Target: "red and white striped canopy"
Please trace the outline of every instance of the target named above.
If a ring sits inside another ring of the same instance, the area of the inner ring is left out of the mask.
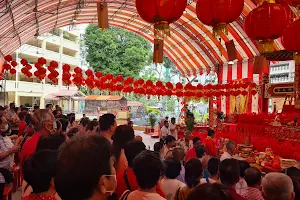
[[[255,0],[245,0],[245,4],[243,12],[239,19],[229,26],[229,35],[221,35],[222,43],[221,54],[219,48],[219,40],[214,38],[212,34],[212,28],[204,25],[198,20],[195,12],[196,0],[189,0],[187,9],[184,15],[176,22],[171,25],[171,36],[165,40],[165,52],[178,68],[184,75],[190,75],[197,74],[209,68],[214,69],[215,66],[223,65],[228,63],[228,57],[225,48],[225,42],[233,39],[237,48],[238,58],[240,62],[250,59],[259,54],[256,43],[249,38],[245,33],[243,29],[243,24],[245,17],[255,6]],[[5,55],[10,54],[23,44],[34,37],[36,33],[42,34],[48,32],[56,28],[77,24],[88,24],[97,23],[97,16],[96,3],[101,0],[2,0],[0,3],[0,54]],[[153,40],[153,27],[142,20],[137,13],[135,6],[135,0],[107,0],[109,8],[109,21],[110,25],[126,29],[140,35],[152,42]],[[281,42],[277,40],[274,45],[277,50],[283,49]],[[35,7],[37,7],[37,12],[33,12]]]

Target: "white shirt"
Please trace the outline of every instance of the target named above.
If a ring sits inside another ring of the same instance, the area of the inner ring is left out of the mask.
[[[184,187],[187,185],[185,184],[180,181],[176,179],[172,179],[164,178],[161,181],[161,185],[164,192],[167,198],[167,200],[174,200],[176,194],[178,190],[178,188]]]
[[[127,200],[167,200],[159,195],[160,194],[154,193],[149,193],[138,190],[136,190],[132,192],[128,195]]]
[[[5,144],[8,149],[11,149],[14,145],[11,139],[7,136],[3,137]],[[14,155],[16,154],[10,154],[9,156],[11,160],[10,165],[11,169],[13,167],[14,163]]]
[[[221,162],[226,159],[231,159],[232,157],[228,152],[224,152],[221,157],[220,160]]]
[[[239,195],[241,195],[244,189],[245,190],[247,188],[247,184],[245,180],[242,178],[241,177],[238,183],[237,183],[235,187],[236,191]]]
[[[170,123],[169,126],[170,132],[172,136],[176,138],[176,141],[178,139],[178,135],[177,131],[176,124],[174,124]]]
[[[164,126],[161,128],[161,137],[165,137],[169,135],[170,135],[170,131],[169,128],[168,128]]]

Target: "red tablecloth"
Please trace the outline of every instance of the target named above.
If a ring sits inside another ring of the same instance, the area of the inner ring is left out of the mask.
[[[251,136],[251,142],[258,151],[264,151],[268,147],[272,148],[275,153],[280,156],[285,158],[289,158],[300,159],[300,129],[279,126],[261,125],[239,123],[237,124],[223,124],[223,130],[217,133],[217,137],[221,137],[228,138],[238,143],[243,143],[247,136]]]

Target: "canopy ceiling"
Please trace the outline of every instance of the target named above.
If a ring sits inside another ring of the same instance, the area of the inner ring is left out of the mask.
[[[176,22],[171,25],[171,36],[165,40],[165,52],[183,74],[188,75],[198,74],[202,70],[209,68],[213,69],[220,64],[224,64],[228,63],[228,57],[225,48],[225,42],[233,39],[237,49],[239,62],[245,61],[259,54],[256,43],[249,38],[242,29],[245,17],[255,6],[255,0],[245,0],[245,4],[243,12],[239,19],[229,26],[229,34],[221,36],[222,42],[222,55],[219,50],[219,40],[214,38],[212,34],[212,28],[204,25],[197,19],[195,12],[196,0],[188,0],[187,12]],[[68,25],[97,23],[97,18],[96,3],[100,0],[2,0],[0,4],[0,55],[5,55],[10,54],[23,44],[34,37],[36,33],[42,34],[54,30],[52,29],[63,27]],[[135,7],[135,0],[107,0],[109,7],[109,21],[110,25],[126,29],[140,35],[150,41],[153,42],[153,27],[142,20],[137,13]],[[281,42],[278,39],[275,43],[275,48],[279,50],[283,49]],[[35,12],[35,7],[37,7],[37,12]]]

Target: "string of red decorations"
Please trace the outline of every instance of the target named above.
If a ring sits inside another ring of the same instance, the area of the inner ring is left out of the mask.
[[[102,71],[94,73],[90,68],[84,72],[81,68],[77,67],[73,68],[75,73],[71,74],[71,67],[67,64],[62,65],[62,82],[69,87],[72,83],[79,88],[86,85],[91,90],[96,88],[101,91],[107,91],[115,93],[123,93],[127,94],[132,93],[139,95],[145,95],[149,98],[152,96],[158,96],[159,98],[162,96],[175,96],[182,99],[184,97],[197,99],[201,98],[205,98],[225,96],[237,96],[241,95],[246,96],[249,94],[253,95],[257,95],[257,86],[255,83],[243,82],[240,80],[224,84],[210,85],[212,84],[205,85],[199,84],[195,86],[190,83],[184,85],[181,83],[172,84],[171,82],[164,83],[160,81],[154,83],[150,80],[146,80],[140,79],[136,80],[131,77],[125,78],[121,75],[114,77],[113,74],[109,74],[103,75]],[[39,58],[37,63],[34,64],[36,71],[34,72],[34,76],[37,77],[41,81],[47,77],[54,84],[58,84],[58,78],[59,74],[57,70],[59,64],[55,61],[50,61],[48,68],[44,67],[47,63],[45,58]],[[10,56],[5,56],[5,63],[3,68],[3,72],[12,74],[16,73],[15,67],[19,64]],[[25,58],[20,61],[23,66],[21,72],[27,77],[32,77],[33,75],[29,70],[32,70],[32,67]],[[83,76],[85,72],[86,78]],[[47,69],[49,72],[47,76]]]

